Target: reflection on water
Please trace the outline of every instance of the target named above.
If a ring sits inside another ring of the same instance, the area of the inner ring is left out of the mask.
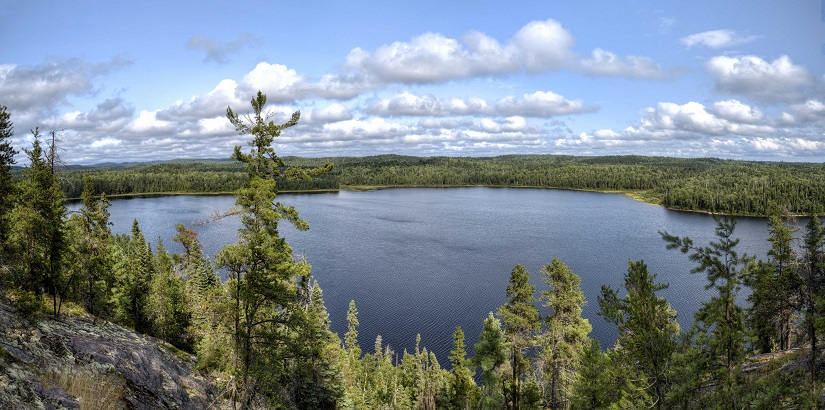
[[[693,313],[709,295],[704,274],[689,274],[692,264],[678,251],[667,251],[658,231],[691,237],[698,246],[713,240],[715,221],[708,215],[670,211],[632,200],[622,195],[539,189],[468,188],[440,189],[410,188],[306,195],[292,194],[279,196],[279,201],[296,207],[312,229],[302,233],[282,224],[281,231],[297,253],[306,257],[322,287],[333,330],[342,335],[346,330],[345,317],[349,301],[355,299],[360,315],[359,342],[366,352],[371,350],[377,334],[398,352],[414,349],[416,332],[422,334],[422,344],[436,353],[441,363],[446,363],[456,325],[463,327],[469,348],[475,343],[487,313],[504,303],[506,285],[513,266],[519,262],[527,268],[539,290],[545,288],[538,278],[540,268],[557,256],[582,278],[582,288],[589,303],[583,311],[593,326],[592,335],[604,346],[613,346],[615,331],[598,316],[597,297],[603,284],[619,288],[629,259],[643,259],[659,281],[671,283],[662,293],[677,310],[682,327],[690,325]],[[181,252],[179,245],[171,242],[177,223],[192,226],[232,207],[235,199],[229,196],[174,196],[155,198],[114,199],[110,208],[114,231],[129,232],[133,218],[137,218],[146,238],[156,244],[158,236],[171,252]],[[766,220],[757,218],[740,218],[736,233],[741,239],[739,250],[763,258],[768,248]],[[216,254],[221,247],[236,240],[238,218],[227,218],[196,227],[207,254]]]

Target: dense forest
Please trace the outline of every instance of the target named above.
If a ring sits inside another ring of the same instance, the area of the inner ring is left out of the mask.
[[[413,157],[394,155],[368,157],[303,158],[287,157],[283,161],[294,168],[309,169],[328,163],[335,165],[330,173],[308,180],[298,180],[282,177],[278,179],[278,190],[285,191],[331,190],[344,188],[485,186],[500,187],[533,187],[626,192],[639,199],[673,209],[710,212],[732,215],[767,215],[774,205],[791,214],[825,214],[825,164],[758,162],[714,159],[687,159],[634,156],[583,157],[548,155],[511,155],[495,157]],[[91,179],[96,192],[105,192],[110,195],[156,193],[232,193],[246,182],[247,176],[243,167],[236,162],[225,160],[197,161],[191,160],[143,164],[108,165],[88,167],[70,167],[61,173],[62,186],[68,198],[80,198],[84,178]]]
[[[15,152],[9,143],[13,130],[10,115],[0,106],[0,295],[30,320],[81,310],[99,320],[112,321],[167,341],[176,349],[194,354],[200,371],[221,385],[221,399],[216,408],[343,409],[662,409],[819,408],[825,404],[820,337],[825,329],[825,227],[815,215],[800,233],[787,220],[788,213],[821,212],[820,166],[632,157],[587,158],[532,156],[463,159],[392,157],[281,160],[271,146],[280,133],[299,122],[299,112],[283,125],[265,121],[265,96],[259,92],[252,100],[253,113],[247,121],[228,109],[226,115],[239,132],[252,140],[247,152],[237,146],[232,156],[237,165],[222,162],[168,163],[117,169],[85,169],[61,173],[56,165],[54,144],[42,141],[36,129],[31,148],[23,148],[30,162],[15,179],[10,171]],[[307,262],[297,257],[277,230],[281,222],[308,229],[294,208],[276,202],[278,189],[327,185],[334,187],[360,185],[451,185],[533,186],[658,192],[666,205],[769,214],[771,250],[763,261],[738,253],[734,218],[719,217],[715,241],[703,244],[663,231],[662,252],[680,251],[695,264],[694,274],[703,275],[715,295],[701,306],[690,329],[680,329],[672,306],[657,293],[665,288],[640,260],[627,263],[622,289],[603,287],[597,301],[586,301],[580,288],[580,277],[555,258],[538,272],[548,289],[537,293],[524,266],[515,265],[504,293],[507,302],[486,317],[476,345],[466,347],[464,329],[456,328],[449,363],[440,363],[419,338],[413,351],[396,352],[380,340],[360,341],[357,303],[350,302],[345,335],[332,334],[322,291]],[[107,194],[133,192],[209,192],[234,189],[237,204],[231,214],[240,216],[239,241],[224,247],[214,260],[203,254],[196,230],[180,225],[174,240],[182,245],[182,254],[170,254],[161,242],[151,246],[135,220],[130,235],[113,235],[110,229]],[[582,316],[583,305],[598,302],[599,314],[618,329],[615,345],[602,347],[589,336],[591,325]],[[67,186],[80,190],[81,211],[67,216],[65,204]],[[744,195],[724,195],[731,186],[744,191]],[[225,269],[229,277],[222,283],[215,269]],[[735,303],[740,295],[748,295],[745,305]]]

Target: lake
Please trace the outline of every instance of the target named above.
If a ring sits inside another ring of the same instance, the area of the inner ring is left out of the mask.
[[[321,286],[332,323],[332,330],[344,336],[349,300],[355,300],[359,311],[359,342],[364,352],[371,352],[377,334],[397,352],[414,349],[417,332],[421,334],[423,346],[435,352],[441,365],[447,365],[454,329],[459,324],[464,330],[470,350],[481,330],[483,318],[505,302],[505,292],[511,270],[518,262],[527,268],[538,291],[546,288],[540,280],[540,268],[557,257],[582,278],[582,288],[588,303],[583,313],[593,326],[592,335],[605,347],[613,346],[617,330],[597,316],[600,286],[621,287],[628,260],[643,259],[659,281],[671,284],[662,293],[678,312],[682,327],[689,326],[698,307],[711,296],[704,273],[690,274],[693,264],[679,250],[666,250],[658,231],[694,238],[695,245],[705,245],[714,238],[715,220],[709,215],[672,211],[633,200],[623,195],[559,190],[475,187],[471,188],[400,188],[364,192],[346,191],[318,194],[287,194],[277,197],[283,204],[294,205],[312,228],[304,233],[282,224],[281,231],[293,248],[295,254],[304,256]],[[149,198],[114,199],[110,209],[114,232],[129,232],[133,218],[137,218],[146,238],[156,245],[159,237],[170,252],[182,252],[180,245],[171,241],[178,223],[192,226],[234,206],[232,196],[170,196]],[[769,246],[766,219],[737,218],[736,236],[741,238],[738,250],[764,259]],[[229,218],[195,227],[206,253],[214,256],[224,245],[237,241],[238,220]]]

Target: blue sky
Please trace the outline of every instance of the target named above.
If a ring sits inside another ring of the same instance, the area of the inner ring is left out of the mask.
[[[14,146],[20,151],[31,144],[31,129],[60,130],[63,161],[72,164],[187,158],[229,158],[233,147],[245,143],[224,118],[227,105],[243,114],[256,90],[266,92],[275,120],[283,120],[294,111],[301,110],[300,124],[284,132],[277,145],[279,155],[320,156],[397,154],[469,156],[521,153],[588,155],[629,154],[825,162],[825,19],[821,0],[661,2],[532,1],[300,2],[260,1],[233,4],[205,1],[143,2],[0,0],[0,105],[7,106],[15,126]]]

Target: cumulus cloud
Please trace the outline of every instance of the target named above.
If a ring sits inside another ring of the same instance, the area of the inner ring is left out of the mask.
[[[518,72],[540,73],[565,69],[577,70],[592,75],[619,76],[633,78],[657,79],[664,77],[663,71],[651,58],[634,56],[620,57],[611,52],[597,49],[588,57],[582,57],[573,51],[574,37],[559,23],[551,19],[543,21],[534,21],[524,25],[505,45],[481,32],[471,32],[464,36],[462,41],[436,33],[427,33],[414,37],[409,41],[380,46],[372,52],[360,48],[352,49],[343,65],[345,72],[358,73],[379,83],[427,84],[474,77],[500,75]]]
[[[706,62],[706,70],[715,77],[715,89],[720,92],[729,94],[746,96],[762,102],[797,101],[804,99],[806,94],[811,90],[815,82],[812,76],[804,67],[795,65],[786,54],[770,62],[766,61],[756,56],[749,55],[740,57],[717,56]]]
[[[730,100],[717,103],[709,110],[702,104],[695,102],[689,102],[681,105],[669,102],[660,102],[655,108],[649,107],[643,111],[642,119],[638,125],[628,127],[624,130],[624,134],[642,139],[661,140],[680,139],[694,139],[706,136],[737,135],[762,135],[774,133],[774,129],[768,125],[758,124],[761,113],[757,110],[746,105],[736,100]]]
[[[711,111],[718,117],[733,123],[753,124],[761,122],[765,116],[758,108],[744,104],[737,100],[727,100],[714,103]]]
[[[311,125],[331,123],[350,120],[353,119],[353,115],[349,109],[340,103],[335,103],[323,108],[315,108],[306,112],[302,112],[300,124],[307,125]]]
[[[480,98],[437,98],[430,94],[421,96],[405,92],[391,97],[378,100],[374,102],[368,107],[367,112],[377,115],[394,116],[433,116],[437,117],[448,116],[481,115],[504,116],[549,117],[596,111],[594,107],[588,107],[580,100],[568,100],[558,94],[548,91],[538,91],[530,94],[523,94],[521,98],[510,96],[504,97],[495,102],[491,102]]]
[[[819,121],[825,121],[825,104],[815,99],[811,99],[803,103],[793,104],[788,107],[788,111],[783,112],[781,118],[782,122],[793,125],[798,125],[811,123]]]
[[[123,57],[117,57],[107,62],[101,63],[90,63],[80,59],[55,59],[36,65],[24,65],[6,64],[0,65],[0,93],[3,97],[3,104],[14,110],[28,110],[35,109],[48,111],[60,105],[68,104],[68,98],[72,96],[87,96],[96,92],[93,84],[93,80],[131,62]]]
[[[205,62],[214,62],[220,64],[224,64],[229,61],[228,56],[239,51],[245,46],[256,47],[263,44],[263,40],[254,36],[249,33],[241,33],[233,40],[224,42],[207,37],[201,34],[197,34],[190,37],[186,43],[186,48],[193,50],[202,50],[206,52],[204,59]]]
[[[733,30],[727,29],[721,29],[697,33],[681,38],[680,42],[684,45],[689,48],[696,46],[702,46],[715,49],[722,48],[726,48],[749,43],[754,41],[760,38],[760,36],[754,35],[742,35]]]

